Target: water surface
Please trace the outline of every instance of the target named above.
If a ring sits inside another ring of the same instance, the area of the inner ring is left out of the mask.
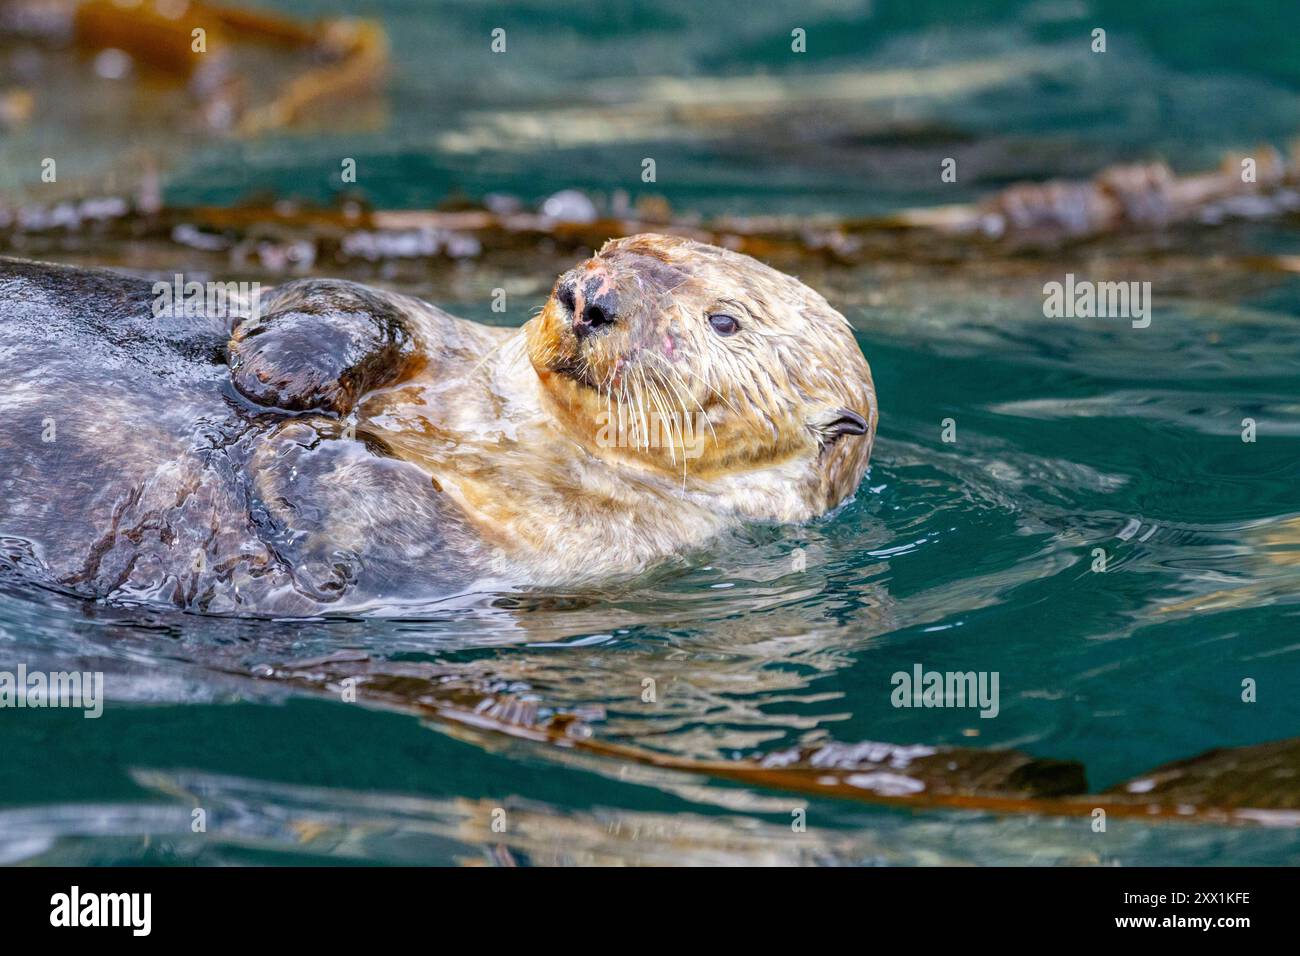
[[[362,655],[391,669],[435,667],[452,682],[500,691],[540,709],[582,713],[601,737],[694,759],[722,760],[833,740],[1005,747],[1084,762],[1092,788],[1104,788],[1170,759],[1300,734],[1298,413],[1300,284],[1249,268],[1247,254],[1295,252],[1295,228],[1281,223],[1171,236],[1152,247],[1088,246],[1016,261],[797,270],[851,319],[874,372],[883,415],[871,470],[855,500],[832,517],[798,528],[757,528],[634,584],[593,591],[481,596],[467,608],[415,616],[298,622],[220,620],[148,608],[110,608],[31,590],[9,577],[0,586],[0,667],[104,670],[109,703],[98,721],[71,711],[0,711],[0,861],[48,863],[1297,863],[1297,831],[1115,821],[1100,835],[1085,820],[902,811],[741,786],[467,732],[257,676],[338,653]],[[965,199],[1017,176],[1085,175],[1111,160],[1162,155],[1187,168],[1214,162],[1221,150],[1293,128],[1300,57],[1270,34],[1268,4],[1248,15],[1243,46],[1221,38],[1221,19],[1180,17],[1177,43],[1161,18],[1117,4],[999,4],[980,15],[959,15],[955,3],[828,6],[800,16],[822,55],[793,63],[785,51],[792,14],[702,12],[682,2],[635,14],[581,4],[550,12],[519,5],[511,55],[493,66],[474,60],[495,9],[379,3],[396,40],[390,128],[385,132],[281,137],[178,154],[167,185],[173,202],[232,201],[254,189],[327,200],[339,155],[357,155],[365,194],[381,207],[430,207],[451,191],[516,193],[531,203],[557,188],[637,192],[641,156],[659,156],[658,194],[698,212],[864,212]],[[712,133],[678,114],[641,111],[645,127],[586,139],[578,108],[626,111],[642,77],[747,77],[757,69],[795,85],[825,74],[944,69],[973,61],[1000,63],[1003,71],[974,90],[891,95],[808,128],[795,109]],[[1153,323],[1044,318],[1041,286],[1070,272],[1154,283]],[[925,668],[1000,673],[1000,714],[891,706],[891,674]],[[472,267],[424,292],[455,313],[494,322],[487,291],[499,280]],[[507,321],[518,325],[542,301],[554,267],[519,271]],[[1111,60],[1093,61],[1078,39],[1099,18],[1111,25]],[[973,172],[949,192],[936,181],[939,159],[954,154]],[[538,112],[556,121],[541,133],[520,118]],[[1258,702],[1242,702],[1244,679],[1258,683]],[[1242,419],[1256,421],[1257,441],[1242,442]],[[206,811],[206,833],[192,832],[194,807]],[[657,702],[642,702],[644,679],[655,680]],[[806,810],[807,832],[790,828],[797,809]]]

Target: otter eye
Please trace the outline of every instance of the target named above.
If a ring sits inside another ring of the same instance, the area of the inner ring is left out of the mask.
[[[708,316],[709,322],[713,329],[720,335],[727,336],[734,334],[739,330],[739,323],[733,316],[723,313],[715,313]]]

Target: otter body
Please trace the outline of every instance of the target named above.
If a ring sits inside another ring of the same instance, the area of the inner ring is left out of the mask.
[[[419,470],[345,435],[337,416],[272,410],[248,400],[235,389],[227,362],[231,320],[217,316],[156,317],[151,282],[42,264],[0,260],[0,360],[6,428],[0,438],[0,559],[45,582],[86,596],[169,604],[218,613],[314,614],[340,605],[445,594],[469,584],[473,571],[454,556],[456,523]],[[293,283],[281,292],[319,290],[336,299],[346,284]]]
[[[305,615],[435,602],[471,592],[579,582],[637,573],[747,520],[800,521],[822,513],[852,493],[864,471],[876,420],[869,372],[842,318],[805,287],[744,257],[665,236],[618,241],[559,279],[544,311],[521,330],[492,328],[460,320],[418,300],[335,280],[301,280],[273,289],[236,316],[155,316],[153,285],[145,280],[43,264],[0,259],[0,373],[6,429],[0,435],[0,562],[25,576],[90,597],[167,604],[213,613]],[[826,353],[826,344],[801,327],[823,314],[844,353],[789,370],[781,339]],[[724,288],[708,269],[737,279]],[[778,292],[806,313],[790,313]]]

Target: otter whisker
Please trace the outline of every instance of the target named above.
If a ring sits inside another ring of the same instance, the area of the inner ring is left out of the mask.
[[[526,343],[523,337],[519,335],[515,335],[503,340],[488,350],[480,361],[469,371],[471,376],[475,374],[495,355],[500,352],[504,355],[508,355],[510,350],[514,350],[517,354],[511,361],[511,365],[526,353]]]
[[[684,379],[674,369],[673,387],[677,389],[693,402],[699,411],[700,417],[711,433],[715,446],[720,445],[716,431],[707,411],[689,390]]]
[[[632,442],[635,435],[636,424],[628,393],[628,384],[626,379],[618,383],[619,397],[620,442],[625,436],[628,443]]]
[[[681,400],[681,388],[677,383],[664,379],[666,389],[670,388],[677,397],[681,416],[679,427],[683,450],[683,490],[684,490],[691,455],[687,446],[685,432],[691,413],[686,403]],[[698,421],[690,426],[691,442],[702,441],[703,436],[699,434]],[[706,413],[701,408],[700,415],[712,432],[712,425],[709,421]],[[715,446],[717,443],[716,432],[714,438]]]
[[[632,426],[632,447],[639,449],[643,441],[643,430],[641,424],[641,408],[640,397],[636,390],[635,381],[629,379],[627,391],[629,398],[629,410]]]
[[[683,394],[693,402],[699,410],[702,418],[712,434],[716,446],[718,442],[716,431],[703,406],[690,391],[677,369],[670,364],[661,356],[656,356],[664,365],[664,369],[672,374],[672,379],[660,375],[666,386],[672,388],[679,396]],[[684,418],[689,413],[689,409],[682,402],[682,413]]]
[[[673,419],[666,410],[663,394],[653,380],[654,377],[652,373],[646,380],[647,388],[650,394],[650,398],[661,423],[658,430],[662,435],[664,419],[667,421],[668,439],[671,457],[674,464],[676,463],[676,452],[678,437],[673,430]],[[684,437],[682,441],[683,457],[685,456]]]
[[[668,383],[658,371],[653,368],[649,370],[654,383],[653,388],[660,401],[660,414],[669,416],[669,432],[674,452],[673,459],[675,463],[675,450],[679,442],[682,450],[684,475],[687,469],[689,458],[687,452],[685,432],[685,423],[688,410],[678,400],[677,407],[677,413],[669,415],[665,407],[674,404],[660,387],[669,388]],[[678,434],[673,438],[672,428],[675,423]]]
[[[752,421],[749,416],[741,415],[734,404],[709,382],[691,369],[684,369],[689,374],[695,378],[744,423],[747,430],[762,434],[763,430],[759,423]],[[715,445],[717,442],[716,432],[710,422],[710,428],[714,431]]]
[[[661,447],[664,438],[662,422],[655,423],[655,417],[662,419],[664,413],[654,388],[643,368],[642,373],[643,390],[646,394],[651,422],[648,429],[648,433],[651,443],[651,447]],[[670,454],[675,465],[675,450],[670,445]],[[671,427],[667,438],[671,444],[672,438]]]
[[[678,434],[677,441],[681,444],[683,476],[683,492],[685,492],[689,468],[690,455],[686,440],[687,410],[679,401],[677,415],[675,415]],[[692,426],[692,439],[694,439],[694,430]],[[669,401],[665,395],[665,402]]]
[[[678,437],[672,441],[680,440],[682,451],[682,463],[683,467],[682,484],[682,493],[686,493],[689,468],[689,456],[685,436],[685,430],[686,416],[690,413],[685,404],[681,402],[679,397],[679,409],[681,416],[677,423],[678,427]],[[664,388],[672,388],[676,391],[676,386],[670,384],[660,371],[651,367],[652,378],[663,384]],[[671,437],[671,424],[670,426],[670,439]],[[694,428],[691,432],[694,436]]]
[[[693,370],[688,368],[678,370],[684,371],[696,379],[732,412],[739,416],[740,413],[736,406],[729,401],[715,386]]]
[[[646,414],[644,394],[641,384],[643,378],[640,368],[636,368],[637,377],[634,381],[634,391],[636,398],[636,407],[642,426],[640,434],[641,440],[637,446],[647,451],[651,448],[648,422]]]
[[[636,394],[638,411],[641,417],[642,425],[642,441],[644,445],[643,450],[648,452],[652,447],[652,438],[647,411],[647,403],[644,385],[644,371],[639,365],[636,369],[637,377]]]
[[[509,359],[510,367],[514,367],[518,363],[527,359],[528,352],[526,339],[521,335],[511,339],[513,356]]]

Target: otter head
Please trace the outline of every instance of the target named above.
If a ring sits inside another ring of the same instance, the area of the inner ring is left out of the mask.
[[[593,257],[560,276],[543,311],[525,327],[528,352],[552,414],[593,454],[664,472],[705,491],[725,487],[743,489],[741,507],[759,516],[785,519],[806,517],[832,508],[854,492],[867,466],[877,420],[872,376],[846,319],[809,287],[747,256],[684,238],[646,234],[610,241]]]

